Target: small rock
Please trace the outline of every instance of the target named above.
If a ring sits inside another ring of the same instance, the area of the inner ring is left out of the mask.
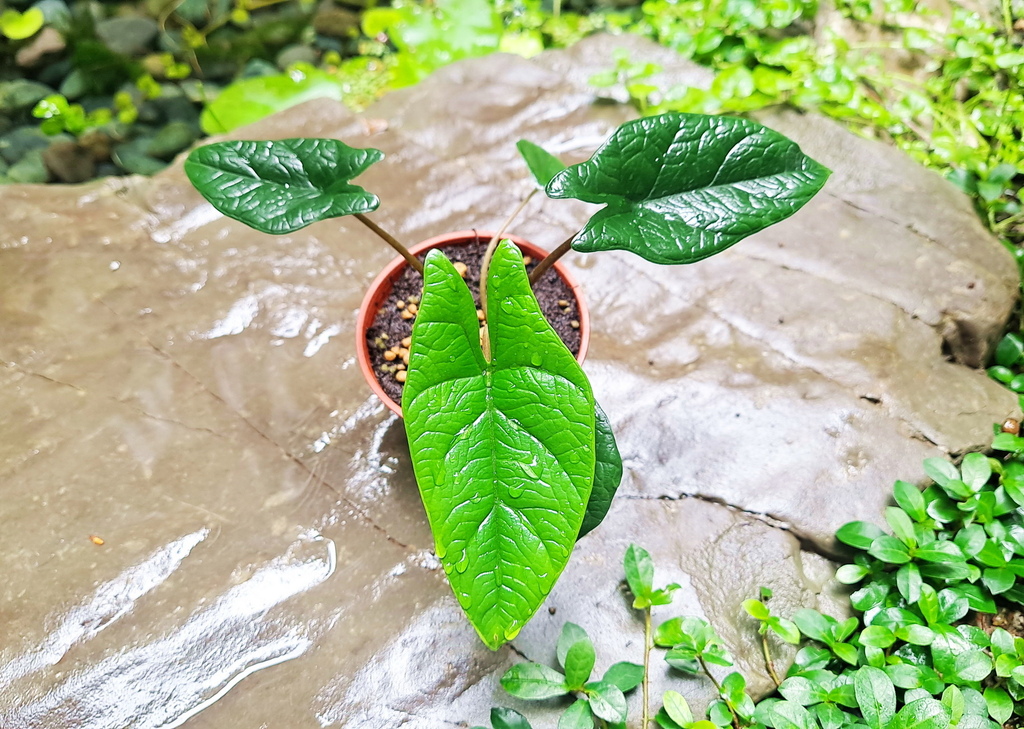
[[[467,267],[465,263],[461,262],[454,262],[453,266],[457,272],[461,276],[459,277],[465,278],[467,271]]]
[[[320,8],[313,18],[312,25],[316,32],[323,35],[336,38],[349,38],[354,37],[359,34],[360,19],[358,14],[350,10],[334,7],[327,5]]]
[[[155,20],[145,17],[117,17],[101,21],[96,24],[95,32],[97,36],[107,48],[116,53],[128,56],[141,56],[148,50],[159,31],[159,26]]]
[[[159,130],[155,136],[151,139],[145,149],[146,153],[151,156],[162,159],[168,159],[189,146],[199,137],[198,130],[190,124],[183,122],[171,122]]]
[[[149,155],[146,151],[151,140],[143,138],[119,145],[113,149],[112,159],[122,169],[130,173],[150,176],[166,167],[166,163]]]
[[[88,131],[81,136],[79,140],[79,145],[90,152],[92,157],[95,162],[103,162],[109,160],[113,143],[111,137],[103,131],[98,129],[94,129]]]
[[[239,75],[239,79],[263,77],[279,73],[277,66],[263,59],[256,58],[249,61],[245,65]]]
[[[12,115],[32,108],[39,101],[49,95],[55,93],[53,89],[46,85],[22,79],[0,82],[0,112]]]
[[[67,46],[64,38],[54,27],[44,27],[42,31],[36,35],[30,43],[18,50],[15,57],[17,65],[24,68],[32,67],[38,64],[46,55],[63,51]]]
[[[400,370],[395,373],[395,378],[398,382],[402,382],[402,383],[406,382],[407,378],[407,372],[404,370]]]
[[[95,161],[90,150],[73,141],[58,141],[53,143],[43,151],[42,156],[46,168],[60,181],[66,183],[80,183],[91,179],[95,173]]]
[[[284,48],[277,56],[276,61],[277,65],[282,71],[297,63],[302,63],[317,64],[320,55],[313,49],[307,46],[299,45],[292,45]]]
[[[50,178],[49,172],[43,160],[43,149],[32,149],[8,169],[6,177],[12,182],[24,184],[40,184],[48,182]]]

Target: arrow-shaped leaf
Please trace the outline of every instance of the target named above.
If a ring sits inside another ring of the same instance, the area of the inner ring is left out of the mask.
[[[220,212],[261,232],[275,234],[289,233],[323,219],[373,211],[380,205],[377,197],[349,181],[383,158],[383,153],[375,149],[354,149],[337,140],[300,138],[274,141],[232,141],[215,143],[192,150],[184,164],[185,172],[196,189]]]
[[[595,407],[590,385],[577,362],[547,323],[530,288],[519,250],[505,241],[495,251],[488,278],[487,316],[493,359],[485,362],[479,343],[479,329],[473,300],[463,280],[441,252],[431,252],[425,261],[424,292],[413,331],[408,375],[402,404],[415,474],[435,539],[436,550],[458,600],[485,643],[493,649],[512,639],[539,607],[566,564],[583,519],[594,477]]]
[[[605,204],[576,236],[571,247],[576,251],[629,250],[652,262],[666,264],[690,263],[716,254],[744,238],[797,212],[824,184],[830,171],[803,154],[793,140],[746,119],[675,113],[639,119],[622,125],[587,162],[572,166],[554,176],[546,189],[552,198],[575,198],[588,202]]]
[[[581,538],[598,526],[607,515],[622,477],[623,468],[621,459],[610,423],[600,406],[595,403],[596,420],[595,443],[595,453],[596,459],[594,483],[579,536]]]

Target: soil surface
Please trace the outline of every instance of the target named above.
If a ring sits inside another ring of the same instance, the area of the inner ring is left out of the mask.
[[[385,303],[379,310],[366,336],[373,368],[383,389],[396,403],[400,403],[403,389],[400,372],[404,371],[408,354],[408,347],[415,318],[414,307],[419,304],[423,288],[422,276],[407,266]],[[572,289],[550,268],[534,286],[534,292],[548,321],[573,355],[577,355],[580,347],[579,308]],[[444,247],[444,251],[452,262],[465,264],[466,271],[464,276],[479,312],[479,287],[481,260],[489,239],[479,239],[479,241]],[[532,271],[540,261],[524,256],[527,271]],[[390,350],[395,355],[391,360],[385,356]],[[418,256],[422,261],[425,257],[425,253]]]

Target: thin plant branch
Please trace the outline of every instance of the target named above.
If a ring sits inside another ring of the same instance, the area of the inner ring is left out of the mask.
[[[561,244],[538,264],[531,273],[529,279],[531,286],[535,284],[548,269],[571,249],[571,244],[577,233],[570,236]]]
[[[364,214],[357,213],[353,216],[357,219],[396,250],[416,271],[422,275],[424,271],[423,265],[421,261],[410,253],[407,248],[390,234],[381,228]]]
[[[647,607],[644,612],[645,623],[644,628],[644,649],[642,691],[642,720],[641,729],[648,729],[650,720],[649,709],[649,672],[651,641],[651,608]]]
[[[771,678],[777,687],[781,685],[781,681],[776,671],[773,660],[770,653],[767,632],[761,634],[762,649],[766,668]]]

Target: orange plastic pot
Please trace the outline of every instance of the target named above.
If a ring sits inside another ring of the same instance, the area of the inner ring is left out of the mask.
[[[372,367],[366,335],[380,308],[390,295],[395,282],[403,274],[408,263],[399,255],[386,266],[373,282],[364,299],[359,311],[356,330],[356,345],[357,357],[362,374],[373,391],[392,412],[402,417],[401,406],[390,398],[382,388]],[[578,305],[580,326],[580,348],[576,358],[582,365],[588,349],[590,334],[589,312],[579,284],[562,263],[558,262],[552,268],[572,291]],[[433,249],[480,240],[484,246],[495,233],[486,231],[465,230],[445,234],[428,239],[410,248],[412,254],[417,255]],[[503,237],[511,240],[526,254],[539,261],[547,255],[547,251],[516,236],[507,235]]]

